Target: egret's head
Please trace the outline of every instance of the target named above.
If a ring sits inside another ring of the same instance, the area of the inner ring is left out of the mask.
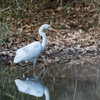
[[[52,30],[53,29],[49,24],[47,29]]]
[[[44,29],[47,29],[52,30],[52,27],[51,26],[47,24],[43,24],[41,27]]]
[[[58,30],[54,29],[49,25],[47,24],[43,24],[46,25],[47,29],[54,31],[58,33]]]
[[[53,31],[58,32],[57,30],[53,29],[50,25],[46,24],[43,24],[40,28],[39,32],[40,31],[39,33],[42,33],[40,32],[44,30],[42,29],[48,29]]]

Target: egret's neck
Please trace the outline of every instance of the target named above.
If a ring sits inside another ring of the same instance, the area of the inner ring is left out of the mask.
[[[45,86],[44,94],[45,94],[46,99],[44,100],[50,100],[50,97],[48,88]]]
[[[42,44],[42,50],[43,52],[46,47],[46,44],[47,40],[46,39],[46,35],[43,31],[43,28],[40,28],[39,31],[40,36],[41,35],[43,39]]]

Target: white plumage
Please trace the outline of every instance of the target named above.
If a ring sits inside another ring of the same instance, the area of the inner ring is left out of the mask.
[[[43,39],[42,44],[41,43],[37,41],[38,42],[34,42],[26,46],[21,48],[16,51],[16,54],[14,58],[14,63],[18,63],[22,61],[29,62],[33,62],[35,66],[35,64],[37,59],[42,51],[44,51],[44,48],[45,50],[47,40],[46,39],[46,34],[42,31],[45,29],[54,30],[52,31],[58,32],[58,31],[52,28],[51,27],[50,25],[46,24],[45,24],[41,26],[39,30],[39,34],[41,35]]]
[[[37,78],[35,75],[33,78],[17,79],[15,79],[15,83],[19,91],[22,92],[32,95],[38,97],[42,97],[43,95],[44,93],[46,98],[45,100],[50,100],[49,90],[48,89],[45,85],[41,84],[41,83]]]
[[[24,47],[19,49],[16,51],[16,55],[14,59],[14,63],[18,63],[22,61],[35,62],[33,61],[37,60],[38,57],[42,51],[42,46],[40,42],[35,42],[33,43],[32,43]]]

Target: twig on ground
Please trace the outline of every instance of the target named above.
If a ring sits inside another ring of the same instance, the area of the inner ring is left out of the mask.
[[[1,49],[0,52],[11,51],[9,50],[17,51],[17,49],[11,49],[13,48],[9,49]]]
[[[62,71],[66,68],[68,63],[65,63],[65,65],[62,70]]]
[[[3,11],[7,10],[11,7],[6,7],[8,8],[2,9],[1,8],[0,12]]]

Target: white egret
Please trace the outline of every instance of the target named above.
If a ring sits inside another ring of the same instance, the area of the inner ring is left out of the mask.
[[[36,61],[39,56],[41,52],[43,52],[46,47],[46,42],[47,42],[46,38],[46,34],[42,31],[45,29],[54,30],[52,31],[59,32],[57,30],[53,29],[50,25],[46,24],[45,24],[41,26],[39,30],[40,37],[41,35],[43,39],[42,44],[38,41],[32,43],[26,46],[21,48],[16,51],[16,54],[14,58],[14,63],[18,63],[22,61],[29,62],[33,62],[34,63],[34,67],[36,62]]]
[[[45,100],[50,100],[50,97],[48,88],[39,81],[35,75],[33,78],[17,79],[15,79],[15,83],[19,91],[22,92],[32,95],[38,97],[42,97],[44,93],[46,98]]]

